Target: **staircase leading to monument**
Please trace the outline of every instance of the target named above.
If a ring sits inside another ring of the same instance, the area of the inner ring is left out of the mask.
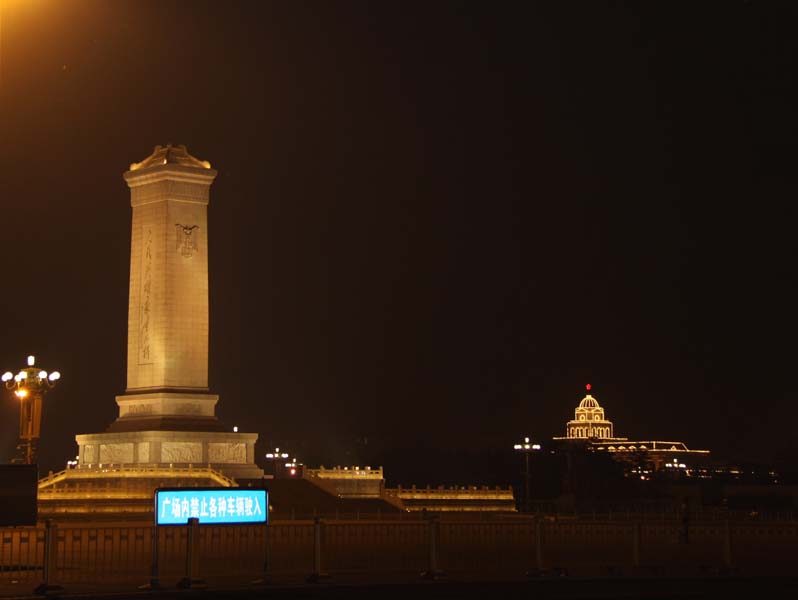
[[[385,515],[403,512],[401,507],[381,496],[370,498],[344,498],[335,493],[330,486],[306,479],[276,479],[266,482],[275,520],[311,518],[315,516],[332,517],[336,515]]]

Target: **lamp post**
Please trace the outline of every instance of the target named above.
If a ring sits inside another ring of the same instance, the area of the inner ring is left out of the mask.
[[[266,458],[272,461],[272,475],[276,478],[281,470],[280,467],[281,461],[285,461],[289,456],[289,454],[285,452],[281,452],[279,447],[275,447],[274,451],[266,454]]]
[[[37,457],[37,445],[40,433],[42,410],[42,402],[44,394],[52,388],[60,378],[60,374],[57,370],[50,373],[35,367],[35,356],[27,356],[27,367],[20,369],[16,375],[9,371],[3,374],[1,379],[9,390],[14,390],[14,394],[20,402],[20,427],[19,442],[17,449],[22,451],[23,455],[11,461],[27,464],[35,464]]]
[[[531,443],[529,437],[525,437],[523,443],[518,443],[514,445],[514,450],[524,453],[525,466],[524,475],[524,512],[530,512],[530,477],[529,456],[531,452],[539,451],[541,448],[540,444],[535,443]]]

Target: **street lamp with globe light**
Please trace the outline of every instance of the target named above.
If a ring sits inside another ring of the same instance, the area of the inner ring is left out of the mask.
[[[20,369],[16,375],[9,371],[4,373],[1,378],[8,389],[14,390],[14,394],[20,402],[20,432],[17,450],[22,451],[22,456],[15,458],[12,462],[28,464],[35,464],[37,457],[37,446],[40,433],[42,410],[42,400],[45,393],[55,386],[60,377],[60,373],[56,370],[50,373],[35,366],[35,356],[27,356],[27,367]]]
[[[296,476],[297,470],[296,457],[292,461],[286,462],[289,458],[289,453],[281,451],[279,447],[276,447],[273,452],[268,453],[264,456],[272,462],[272,475],[279,478],[286,468],[291,476]]]
[[[513,450],[523,452],[525,461],[524,480],[524,512],[529,512],[531,507],[530,500],[530,481],[531,477],[529,461],[529,456],[531,452],[537,452],[541,450],[540,444],[531,442],[529,437],[525,437],[523,443],[516,443]]]

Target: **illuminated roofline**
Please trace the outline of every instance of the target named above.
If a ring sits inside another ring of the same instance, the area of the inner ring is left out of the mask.
[[[325,479],[384,479],[383,467],[374,468],[366,466],[362,468],[353,466],[344,468],[340,467],[331,468],[309,469],[305,469],[303,473],[305,479],[310,479],[314,478]]]
[[[578,438],[563,436],[559,436],[551,438],[553,440],[578,441],[584,441],[593,443],[597,443],[590,441],[596,438]],[[612,442],[617,441],[627,441],[629,438],[623,438],[613,437],[611,438],[598,438],[602,440],[600,443]]]
[[[601,446],[614,445],[621,442],[626,446],[635,446],[637,451],[664,453],[671,453],[710,454],[711,450],[706,450],[700,449],[696,450],[688,448],[684,442],[663,441],[651,440],[630,440],[627,438],[614,438],[591,443],[594,446]],[[629,452],[628,447],[620,452]],[[681,447],[671,448],[674,446],[683,446]],[[619,451],[616,447],[615,451]]]

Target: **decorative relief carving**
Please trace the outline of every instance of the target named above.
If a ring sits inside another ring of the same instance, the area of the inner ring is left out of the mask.
[[[208,443],[208,461],[212,463],[246,463],[246,443]]]
[[[184,258],[191,258],[197,251],[196,236],[193,235],[195,231],[199,229],[199,225],[193,225],[189,226],[176,223],[176,248]]]
[[[133,451],[134,453],[134,447],[133,443],[114,443],[112,444],[101,444],[99,462],[105,464],[115,464],[130,463],[134,462]]]
[[[165,192],[165,188],[159,182],[148,186],[141,186],[131,189],[131,196],[133,203],[137,203],[141,204],[156,201],[162,198]]]
[[[142,463],[150,463],[149,451],[150,447],[150,442],[138,442],[137,445],[137,462]]]
[[[202,444],[198,442],[162,442],[161,447],[161,462],[166,463],[202,463]]]
[[[98,462],[97,457],[97,447],[94,445],[90,445],[88,444],[83,446],[83,463],[89,463],[89,464]]]
[[[194,183],[169,181],[152,182],[150,185],[138,186],[131,190],[131,204],[135,206],[138,205],[159,202],[163,201],[167,198],[184,200],[190,202],[207,204],[209,195],[209,191],[208,187]]]
[[[151,295],[152,289],[153,235],[151,227],[145,227],[143,231],[142,260],[141,269],[140,314],[139,357],[139,364],[152,364],[150,342]]]
[[[137,415],[148,415],[154,412],[152,404],[136,404],[134,405],[127,405],[124,410],[124,416]]]
[[[208,199],[208,188],[203,186],[199,186],[193,183],[169,181],[168,192],[167,192],[170,197],[177,197],[189,199],[193,199],[199,201]]]

